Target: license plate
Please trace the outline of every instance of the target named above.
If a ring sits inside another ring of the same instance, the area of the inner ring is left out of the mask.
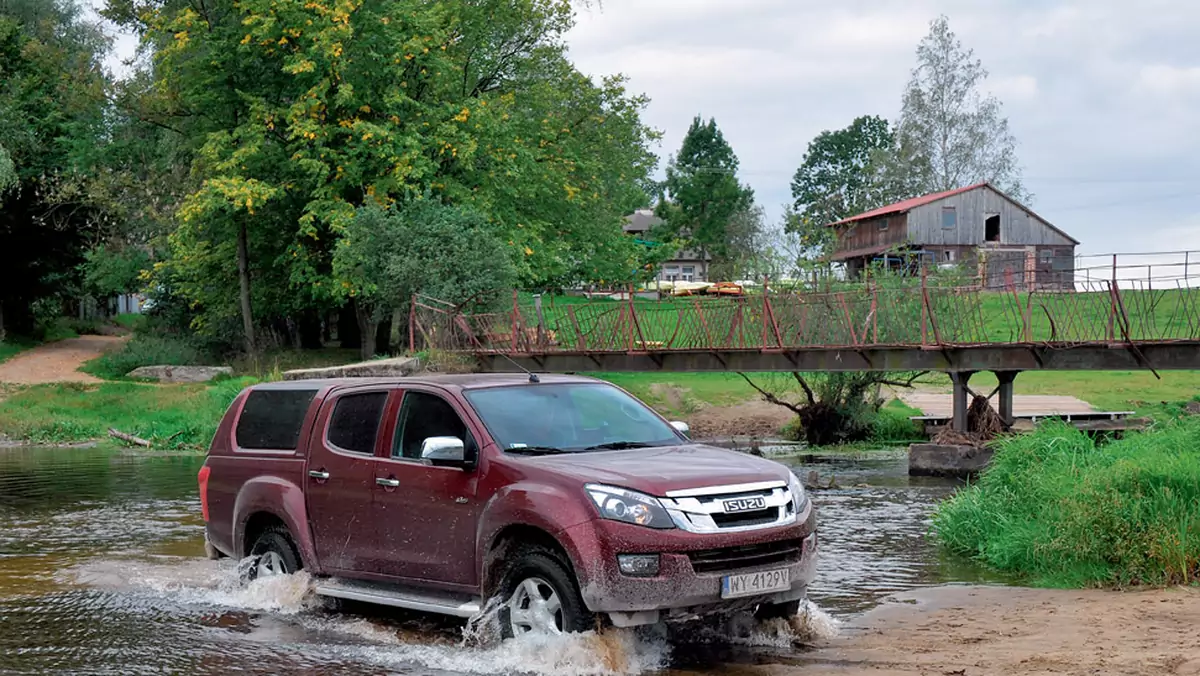
[[[778,591],[790,589],[790,577],[788,569],[778,569],[753,573],[725,576],[722,580],[721,597],[726,599],[758,595]]]

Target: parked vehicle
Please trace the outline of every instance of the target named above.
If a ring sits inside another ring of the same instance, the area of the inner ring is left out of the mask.
[[[683,423],[669,423],[628,393],[607,383],[582,377],[493,374],[380,379],[313,380],[256,385],[241,393],[224,416],[198,480],[210,554],[254,558],[248,577],[307,571],[317,577],[316,594],[468,617],[494,596],[507,600],[499,612],[504,634],[573,632],[594,628],[597,615],[617,626],[632,626],[740,610],[755,610],[762,616],[794,615],[813,577],[817,550],[815,515],[800,482],[785,466],[762,458],[690,442]]]

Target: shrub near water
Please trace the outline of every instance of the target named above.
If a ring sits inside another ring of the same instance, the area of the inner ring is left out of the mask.
[[[109,379],[121,378],[133,370],[143,366],[160,365],[179,366],[200,364],[205,361],[203,352],[184,340],[168,337],[139,334],[134,337],[119,350],[106,354],[85,364],[82,370],[98,377]]]
[[[992,464],[977,483],[942,504],[933,520],[938,538],[950,550],[976,558],[992,568],[1017,574],[1046,586],[1161,585],[1200,581],[1200,416],[1166,423],[1156,429],[1099,446],[1082,432],[1062,424],[1044,425],[1032,434],[1012,437],[1001,442]]]

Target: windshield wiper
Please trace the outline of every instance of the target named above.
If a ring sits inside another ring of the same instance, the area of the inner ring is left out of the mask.
[[[505,450],[510,453],[517,454],[544,455],[561,454],[570,453],[570,451],[555,447],[547,446],[535,446],[527,446],[511,447]]]
[[[619,441],[617,442],[612,442],[591,446],[584,449],[585,451],[598,450],[621,450],[652,447],[654,444],[642,442]]]

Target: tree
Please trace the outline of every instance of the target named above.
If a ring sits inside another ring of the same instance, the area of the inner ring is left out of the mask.
[[[900,118],[895,127],[895,143],[882,173],[880,189],[890,196],[900,198],[953,189],[986,180],[1019,201],[1030,198],[1022,185],[1016,153],[1016,142],[1003,115],[1001,102],[993,96],[981,94],[980,88],[988,74],[971,49],[965,49],[950,28],[947,17],[941,16],[931,22],[929,34],[918,44],[916,65],[904,96]]]
[[[844,129],[822,132],[810,142],[801,164],[792,181],[793,210],[800,222],[823,226],[879,206],[877,190],[872,175],[881,153],[886,152],[894,143],[894,136],[886,120],[878,116],[860,116]]]
[[[730,224],[735,215],[745,212],[753,206],[754,197],[752,189],[737,180],[738,159],[713,119],[705,122],[696,115],[687,133],[678,154],[672,157],[666,170],[665,195],[656,208],[656,213],[664,222],[659,231],[668,237],[681,240],[690,248],[698,249],[703,257],[711,256],[713,267],[722,272],[743,252],[737,251],[737,237],[730,237]]]
[[[88,243],[102,236],[108,219],[89,196],[88,176],[95,149],[105,138],[105,95],[108,83],[100,66],[107,43],[99,29],[83,20],[78,7],[70,0],[15,0],[0,4],[0,170],[0,282],[0,336],[6,322],[17,333],[34,330],[33,306],[40,301],[61,299],[77,287],[79,276],[77,268]]]
[[[443,204],[433,199],[421,198],[387,209],[372,205],[360,209],[348,225],[344,236],[339,242],[333,258],[334,273],[345,281],[340,291],[348,298],[354,298],[363,341],[362,356],[369,359],[375,353],[376,326],[391,316],[392,309],[406,307],[414,294],[426,294],[454,304],[495,300],[501,290],[511,289],[515,279],[515,269],[505,248],[492,232],[486,219],[477,211]]]

